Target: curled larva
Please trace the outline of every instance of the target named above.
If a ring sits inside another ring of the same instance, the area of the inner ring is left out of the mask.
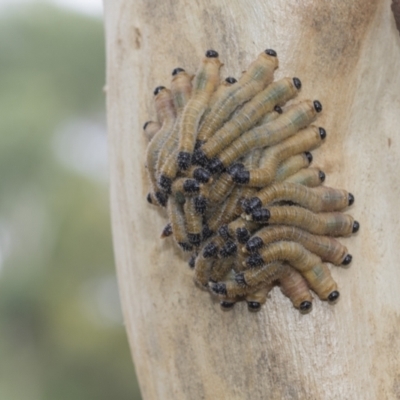
[[[178,245],[185,251],[189,251],[193,250],[193,246],[188,242],[187,238],[186,225],[184,213],[181,205],[175,200],[174,196],[170,196],[167,207],[168,215],[171,226],[172,233],[175,240]]]
[[[303,314],[309,313],[312,309],[312,301],[313,299],[310,293],[309,288],[307,282],[302,275],[293,268],[288,265],[284,264],[284,268],[282,268],[281,276],[279,277],[278,281],[280,285],[282,293],[289,298],[295,308],[299,309],[299,311]]]
[[[184,196],[194,196],[200,193],[201,188],[201,184],[196,180],[192,178],[186,178],[182,177],[184,178],[179,178],[174,181],[171,188],[172,188],[172,193],[179,197],[179,202],[183,203],[184,201]]]
[[[227,275],[232,269],[232,264],[233,266],[234,261],[232,257],[227,257],[229,258],[218,258],[212,265],[211,271],[210,272],[209,281],[216,282],[224,279]]]
[[[157,187],[156,166],[159,154],[164,144],[173,128],[175,120],[175,110],[172,99],[171,91],[163,87],[157,87],[154,92],[155,96],[155,105],[158,118],[162,123],[160,130],[153,137],[148,146],[146,156],[146,165],[149,178],[151,183],[152,193],[156,193],[152,199],[154,205],[156,200],[160,205],[165,206],[166,204],[166,198],[162,196],[157,196]]]
[[[143,128],[144,134],[148,141],[152,141],[151,140],[154,136],[160,129],[161,128],[161,124],[159,122],[153,121],[148,121],[144,124]]]
[[[260,162],[260,166],[258,169],[248,170],[243,169],[239,171],[235,171],[233,177],[234,182],[254,187],[262,187],[271,183],[275,178],[278,165],[284,160],[293,155],[314,149],[321,145],[326,136],[326,131],[322,128],[318,128],[314,126],[310,126],[297,134],[270,148],[263,154],[263,158]]]
[[[311,188],[297,183],[287,182],[279,182],[271,185],[257,192],[253,202],[256,202],[258,198],[258,203],[265,207],[272,203],[279,201],[289,201],[316,213],[318,212],[331,211],[338,211],[342,210],[350,205],[354,203],[354,196],[350,193],[344,190],[335,189],[323,186]]]
[[[338,212],[320,213],[317,214],[301,207],[293,206],[273,206],[266,209],[262,208],[256,209],[252,212],[250,218],[254,221],[272,224],[296,226],[314,234],[334,236],[348,236],[359,230],[359,223],[354,220],[352,216]]]
[[[316,117],[318,112],[322,112],[322,107],[318,100],[313,102],[307,100],[294,105],[287,111],[271,122],[254,128],[246,132],[228,146],[209,163],[208,168],[214,173],[222,170],[244,155],[257,148],[261,148],[274,145],[293,135],[301,129],[309,125]]]
[[[204,141],[211,137],[215,131],[219,129],[237,107],[250,99],[257,93],[269,84],[273,79],[273,75],[275,70],[278,66],[277,54],[274,50],[268,49],[261,53],[258,57],[248,68],[237,83],[225,91],[223,95],[216,100],[210,111],[204,121],[197,137],[198,141]]]
[[[296,227],[283,225],[281,226],[271,226],[265,227],[257,231],[248,241],[243,249],[244,252],[252,253],[257,252],[271,243],[284,240],[287,241],[293,241],[298,243],[311,252],[317,254],[323,260],[338,265],[342,264],[347,265],[351,262],[352,257],[348,252],[347,248],[334,238],[327,236],[315,235]]]
[[[247,302],[248,310],[251,312],[259,312],[263,304],[267,301],[268,295],[272,289],[273,288],[273,284],[269,284],[269,285],[264,286],[255,292],[250,294],[245,297],[245,301]]]
[[[213,50],[208,50],[194,79],[192,96],[184,109],[181,121],[179,133],[180,141],[179,139],[177,162],[180,170],[185,170],[191,165],[191,158],[195,145],[199,123],[201,118],[207,107],[212,94],[219,83],[219,70],[222,64],[219,60],[219,56],[217,52]]]
[[[228,224],[221,227],[218,232],[220,236],[227,240],[230,238],[238,241],[238,242],[243,244],[246,243],[252,233],[260,228],[257,222],[249,220],[244,220],[241,218],[237,218]]]
[[[309,270],[302,272],[303,277],[305,278],[309,286],[318,296],[322,300],[328,300],[331,304],[337,301],[339,297],[339,293],[337,289],[337,285],[335,281],[334,281],[326,264],[321,263],[315,266]]]
[[[201,151],[206,158],[210,159],[218,154],[234,140],[240,136],[244,132],[252,127],[266,114],[272,111],[276,105],[281,105],[285,103],[290,99],[296,96],[301,87],[300,79],[294,78],[292,79],[286,78],[272,83],[265,89],[255,96],[248,102],[228,121],[201,147]]]
[[[202,216],[197,213],[196,210],[195,203],[193,198],[186,198],[184,205],[184,213],[185,217],[186,225],[187,236],[189,243],[197,247],[199,246],[201,241],[202,227],[203,225],[202,220]]]
[[[278,167],[276,171],[275,180],[277,182],[283,181],[287,179],[301,170],[307,168],[311,163],[313,158],[311,152],[307,152],[290,157],[282,162]]]

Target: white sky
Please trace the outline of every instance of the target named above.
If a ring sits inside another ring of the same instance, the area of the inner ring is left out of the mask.
[[[70,9],[86,14],[96,16],[102,16],[103,8],[103,4],[102,0],[41,0],[42,2],[46,2],[51,3]],[[0,0],[0,12],[6,8],[10,6],[14,7],[19,4],[30,3],[34,3],[39,1],[37,0]]]

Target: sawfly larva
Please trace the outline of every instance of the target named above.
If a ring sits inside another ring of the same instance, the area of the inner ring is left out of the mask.
[[[311,152],[307,152],[290,157],[282,162],[278,167],[276,171],[275,180],[276,182],[280,182],[285,180],[295,174],[299,171],[308,167],[312,162],[313,158]]]
[[[186,198],[184,205],[184,214],[186,222],[186,226],[187,236],[189,243],[197,247],[201,244],[202,222],[202,216],[197,213],[195,205],[193,198]]]
[[[143,130],[146,138],[147,138],[148,141],[152,141],[151,140],[154,136],[160,129],[161,128],[161,124],[159,122],[151,121],[147,121],[143,126]]]

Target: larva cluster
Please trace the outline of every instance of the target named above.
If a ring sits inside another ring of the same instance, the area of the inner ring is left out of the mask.
[[[309,167],[312,161],[311,151],[323,144],[326,136],[325,129],[312,124],[323,109],[318,99],[287,103],[296,97],[301,89],[301,81],[295,77],[273,81],[274,72],[278,65],[277,53],[269,48],[260,54],[238,81],[230,77],[220,82],[220,69],[222,64],[216,51],[208,49],[194,78],[181,68],[173,69],[170,89],[160,86],[154,90],[157,121],[149,121],[144,126],[144,134],[150,141],[145,159],[150,183],[150,192],[147,198],[151,204],[167,208],[169,222],[162,232],[162,239],[171,236],[183,251],[192,253],[188,264],[194,271],[195,284],[218,298],[223,309],[231,309],[237,301],[245,300],[250,311],[258,311],[273,287],[279,285],[282,291],[303,314],[311,311],[313,298],[310,289],[322,300],[334,303],[340,298],[336,283],[331,276],[328,264],[348,265],[352,259],[345,246],[335,238],[342,236],[348,236],[358,231],[359,223],[343,211],[355,201],[353,195],[346,191],[322,186],[326,175],[317,168]]]

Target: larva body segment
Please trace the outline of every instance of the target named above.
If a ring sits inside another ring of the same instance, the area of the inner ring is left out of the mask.
[[[307,168],[312,161],[312,157],[311,153],[306,152],[304,153],[295,155],[285,160],[278,166],[275,177],[275,181],[278,182],[284,181],[301,170]]]
[[[161,124],[158,122],[152,121],[148,121],[144,124],[143,128],[144,134],[148,141],[150,142],[155,135],[160,129],[161,128]]]
[[[221,227],[219,233],[222,237],[226,236],[238,241],[240,243],[246,243],[252,233],[260,228],[257,222],[249,220],[244,220],[241,218],[237,218],[225,226]]]
[[[197,135],[197,131],[200,120],[207,107],[212,94],[219,83],[219,70],[222,65],[218,57],[218,53],[212,50],[206,51],[206,56],[203,60],[200,68],[196,74],[193,85],[192,96],[184,109],[181,121],[179,133],[180,140],[179,141],[177,161],[180,170],[185,170],[190,166],[191,160],[191,156],[193,152]]]
[[[297,95],[299,89],[295,85],[295,81],[289,78],[284,79],[274,82],[255,96],[248,102],[228,121],[203,145],[201,149],[204,155],[209,159],[217,155],[233,141],[239,137],[244,132],[252,127],[266,114],[273,110],[276,105],[284,104],[287,101]]]
[[[158,117],[161,122],[162,120],[162,125],[159,131],[153,137],[148,146],[146,156],[146,163],[148,174],[153,192],[157,192],[157,187],[156,166],[159,154],[164,144],[173,128],[175,120],[175,111],[172,99],[171,91],[162,87],[158,87],[155,91],[155,104]],[[154,196],[153,201],[158,198]]]
[[[201,184],[196,180],[191,178],[178,178],[173,182],[172,187],[172,193],[178,196],[179,196],[179,202],[182,203],[184,202],[184,196],[195,196],[200,193],[201,188]]]
[[[336,237],[341,236],[348,236],[356,232],[359,228],[358,222],[354,220],[352,216],[338,212],[322,213],[316,214],[304,208],[295,206],[271,206],[267,210],[263,209],[254,210],[251,216],[253,221],[266,222],[275,225],[287,225],[299,227],[311,233],[319,235],[327,235]]]
[[[317,114],[316,108],[316,103],[320,105],[317,101],[314,102],[307,100],[295,105],[276,119],[266,124],[254,128],[246,132],[234,141],[215,158],[210,162],[209,169],[213,172],[218,172],[221,168],[225,168],[231,164],[236,160],[254,149],[272,146],[293,135],[301,129],[309,125],[315,119]]]
[[[303,169],[290,176],[283,181],[289,183],[297,184],[305,186],[311,188],[319,186],[323,183],[325,179],[325,175],[323,171],[322,171],[317,168],[303,168]]]
[[[318,296],[322,300],[329,300],[330,302],[334,302],[338,299],[339,295],[336,282],[334,281],[328,268],[326,264],[321,263],[315,266],[309,270],[302,272],[303,277],[305,278],[309,286]]]
[[[256,196],[264,207],[272,203],[279,201],[289,201],[308,209],[316,213],[321,212],[342,210],[349,206],[349,193],[344,190],[335,189],[323,186],[323,187],[310,188],[306,186],[290,182],[281,182],[270,185],[259,191]]]
[[[326,136],[326,131],[322,128],[318,128],[314,126],[310,126],[297,134],[270,148],[264,152],[263,158],[260,162],[260,168],[248,171],[244,170],[236,171],[233,177],[234,182],[254,187],[261,187],[266,186],[272,182],[275,178],[278,165],[284,160],[296,154],[311,150],[321,145],[323,140]]]
[[[312,297],[307,283],[303,276],[293,268],[285,264],[280,276],[279,281],[282,293],[289,298],[295,308],[299,309],[301,313],[305,314],[311,311],[312,307]]]
[[[192,77],[181,68],[176,68],[173,72],[173,76],[171,84],[171,93],[177,116],[173,129],[171,133],[165,142],[159,154],[157,165],[157,175],[159,187],[164,190],[170,190],[172,180],[176,175],[178,171],[176,160],[177,156],[177,148],[179,141],[179,132],[183,109],[188,102],[191,96],[192,86]]]
[[[309,251],[316,254],[323,260],[338,265],[342,264],[348,254],[347,248],[334,238],[327,236],[315,235],[294,226],[268,226],[261,229],[254,234],[246,244],[243,250],[250,253],[256,252],[274,242],[279,241],[292,241],[300,244]]]
[[[185,219],[182,207],[177,201],[176,203],[174,196],[171,196],[169,199],[167,208],[169,220],[171,225],[173,236],[177,244],[185,251],[190,251],[193,249],[192,244],[188,243],[187,236]]]
[[[278,61],[276,54],[273,50],[267,50],[258,56],[258,57],[248,68],[236,84],[229,88],[221,97],[217,99],[203,123],[198,135],[198,140],[205,141],[212,136],[215,131],[219,129],[237,107],[247,101],[269,84],[273,79],[274,70],[278,67]]]
[[[223,280],[232,269],[233,259],[233,257],[230,257],[226,258],[220,258],[213,263],[212,268],[210,274],[209,281],[212,281],[217,282]]]
[[[281,275],[284,268],[283,264],[280,262],[272,262],[257,268],[250,268],[245,270],[241,273],[236,275],[235,279],[239,284],[257,288],[261,285],[267,285],[273,282],[278,279]]]
[[[201,240],[202,226],[203,226],[202,221],[202,216],[197,213],[196,210],[195,203],[193,198],[187,198],[184,205],[184,212],[186,223],[186,227],[188,242],[197,247],[200,245]]]

